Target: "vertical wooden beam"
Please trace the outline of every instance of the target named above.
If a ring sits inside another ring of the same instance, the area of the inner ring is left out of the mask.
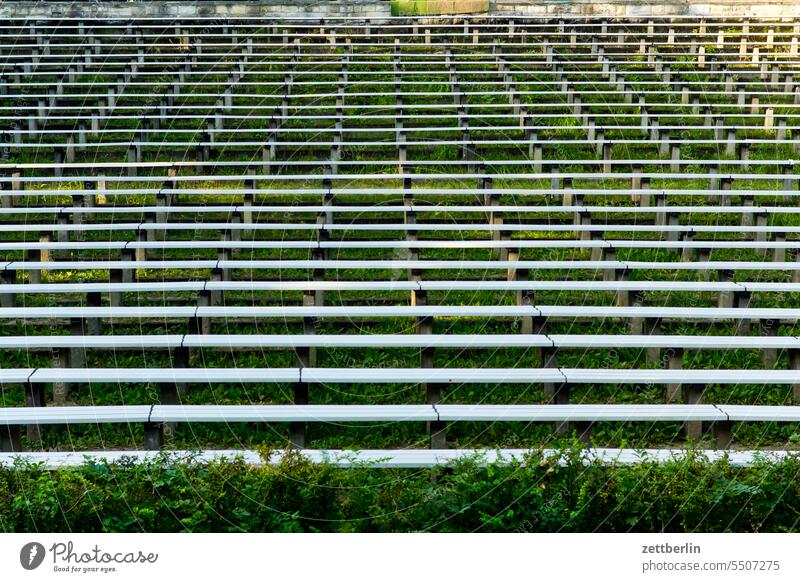
[[[761,337],[777,337],[781,321],[772,319],[759,319],[759,329]],[[763,364],[766,369],[771,369],[775,367],[778,359],[778,350],[775,348],[762,348],[762,354]]]
[[[39,383],[29,383],[26,384],[26,405],[30,407],[43,407],[46,405],[45,398],[45,384]],[[41,446],[42,436],[42,426],[38,424],[32,424],[26,426],[26,435],[29,443],[39,446]]]
[[[718,449],[725,450],[730,448],[732,443],[732,422],[728,421],[718,421],[713,423],[713,430],[716,448]]]
[[[290,447],[297,449],[304,449],[307,445],[307,427],[305,422],[291,422],[289,426],[290,438]],[[317,350],[313,347],[300,347],[295,350],[296,363],[301,368],[315,367],[317,363]],[[293,404],[298,405],[309,405],[309,384],[305,382],[296,382],[293,387]],[[303,335],[314,335],[316,331],[316,319],[310,318],[303,318]],[[316,292],[312,290],[304,293],[303,305],[310,308],[318,302],[315,296]]]
[[[700,384],[685,384],[682,386],[685,404],[698,404],[702,403],[703,395],[705,390],[705,386]],[[685,434],[688,439],[696,441],[702,438],[703,432],[702,421],[684,421],[684,428]]]
[[[790,349],[788,352],[789,369],[794,370],[800,370],[800,349]],[[792,399],[795,404],[800,403],[800,374],[798,377],[798,382],[792,385]]]
[[[160,423],[145,422],[144,425],[144,446],[146,450],[156,451],[161,449],[163,447],[164,433],[164,425]]]
[[[431,449],[442,449],[447,448],[447,427],[444,421],[432,421],[427,424]],[[426,393],[426,404],[436,404],[442,401],[443,394],[443,385],[436,383],[426,383],[422,385]],[[416,334],[429,335],[433,333],[434,319],[430,317],[419,317],[416,321]],[[435,368],[435,348],[423,348],[420,353],[420,368]],[[427,294],[423,291],[417,291],[415,299],[416,305],[427,305],[428,299]]]
[[[21,433],[19,425],[0,425],[0,452],[22,452],[23,450],[21,442]]]
[[[665,356],[667,368],[671,370],[678,370],[682,369],[683,363],[683,348],[679,347],[669,347],[665,352]],[[666,390],[665,399],[667,403],[676,403],[682,401],[682,385],[679,383],[671,383],[666,385]]]

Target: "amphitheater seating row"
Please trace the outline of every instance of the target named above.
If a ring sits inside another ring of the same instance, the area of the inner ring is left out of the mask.
[[[264,425],[311,460],[417,468],[452,461],[475,449],[491,461],[525,460],[519,448],[486,451],[485,440],[516,425],[524,440],[547,423],[556,439],[573,433],[590,447],[609,437],[602,425],[616,422],[649,445],[650,431],[662,450],[587,448],[584,459],[628,463],[685,455],[659,435],[665,425],[694,443],[712,442],[738,464],[758,462],[754,432],[783,443],[800,416],[799,254],[796,153],[800,112],[799,26],[791,22],[716,20],[635,21],[480,19],[309,22],[253,19],[107,22],[68,19],[0,23],[0,351],[2,465],[23,455],[52,467],[81,462],[83,453],[63,450],[103,426],[120,426],[133,440],[112,432],[101,443],[146,460],[155,449],[186,448],[175,432],[196,431],[198,442],[222,438],[212,427],[236,425],[266,439]],[[411,423],[423,424],[431,450],[338,450],[336,432],[370,424],[399,434]],[[197,460],[240,454],[253,463],[269,462],[243,447],[212,449],[205,443]],[[123,452],[93,451],[92,456],[117,460]],[[623,352],[619,362],[590,357]]]

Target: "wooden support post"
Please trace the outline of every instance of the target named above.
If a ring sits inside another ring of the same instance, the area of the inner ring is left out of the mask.
[[[641,174],[643,169],[641,164],[633,164],[632,168],[631,189],[634,190],[641,190],[642,186],[642,179]],[[641,192],[633,192],[631,195],[631,202],[636,204],[641,202]]]
[[[570,386],[568,383],[564,382],[555,385],[555,392],[552,398],[552,403],[559,405],[569,404],[570,400]],[[568,421],[561,421],[556,423],[555,432],[560,435],[568,435],[574,428],[573,424]]]
[[[96,317],[91,317],[86,319],[85,317],[83,326],[87,334],[92,335],[100,335],[102,328],[101,319]],[[98,307],[102,306],[102,297],[100,292],[88,292],[86,295],[86,305],[89,307]]]
[[[290,447],[297,449],[302,449],[306,447],[307,441],[307,428],[305,422],[291,422],[289,427],[290,437]],[[299,368],[315,367],[317,363],[317,355],[316,348],[310,347],[300,347],[295,350],[296,362]],[[296,382],[293,389],[293,404],[298,405],[307,405],[309,401],[309,384],[304,382]],[[303,318],[303,331],[305,335],[314,335],[316,323],[315,318]],[[313,290],[304,293],[303,306],[313,306],[317,304],[317,299]]]
[[[432,421],[427,424],[431,449],[442,449],[447,448],[446,422]],[[426,393],[426,403],[435,405],[441,401],[443,394],[443,385],[436,383],[426,383],[422,385]],[[416,321],[416,334],[428,335],[433,333],[434,321],[432,317],[419,317]],[[435,352],[433,348],[423,348],[420,353],[420,368],[435,368]],[[415,305],[427,305],[427,294],[423,291],[417,291],[414,299]]]
[[[146,450],[156,451],[161,449],[163,447],[164,429],[163,424],[146,422],[144,425],[144,446]]]
[[[63,147],[54,147],[53,152],[53,163],[57,166],[53,168],[53,172],[55,176],[59,177],[63,175],[63,168],[60,166],[64,164],[65,150]]]
[[[534,172],[538,173],[542,172],[543,166],[542,162],[543,158],[543,148],[542,144],[538,139],[538,132],[531,130],[529,133],[529,157],[533,162]]]
[[[271,173],[272,162],[275,160],[277,147],[273,138],[274,134],[270,134],[270,140],[262,149],[262,172],[266,175]]]
[[[0,425],[0,452],[22,452],[21,436],[20,425]]]
[[[17,284],[17,270],[4,270],[0,272],[0,307],[6,308],[15,307],[16,305],[16,293],[4,292],[2,289],[4,285]]]
[[[541,368],[558,368],[558,352],[557,348],[551,347],[543,347],[541,350]],[[559,402],[560,383],[544,383],[543,387],[545,396],[550,403],[556,404],[565,403],[563,402]],[[563,398],[564,393],[561,393],[561,397]],[[544,333],[541,329],[539,333]]]
[[[663,129],[659,131],[659,156],[664,157],[671,155],[671,148],[670,133],[668,129]]]
[[[728,421],[718,421],[713,423],[713,431],[716,448],[722,450],[730,449],[732,442],[732,422]]]
[[[188,333],[206,335],[211,333],[211,320],[207,317],[198,316],[190,318],[188,328]],[[197,307],[206,307],[212,304],[211,291],[199,291],[197,298]]]
[[[736,130],[732,128],[728,128],[727,130],[725,154],[729,156],[733,156],[736,151]]]
[[[52,350],[52,364],[53,368],[60,368],[79,367],[75,364],[83,363],[83,367],[85,367],[85,362],[77,358],[74,365],[70,356],[70,349],[66,348],[57,348]],[[72,384],[62,381],[57,381],[52,383],[53,399],[54,406],[66,406],[67,398],[72,388]]]
[[[641,183],[640,204],[641,207],[651,207],[651,200],[650,187],[651,181],[650,177],[641,177]]]
[[[46,249],[33,248],[25,250],[25,260],[29,262],[42,262],[48,253]],[[43,269],[32,269],[28,271],[28,284],[38,284],[42,282],[42,277]],[[40,236],[40,242],[44,242]]]
[[[783,173],[786,177],[784,178],[782,186],[783,189],[787,194],[783,196],[786,201],[791,200],[790,192],[794,191],[794,186],[795,180],[793,176],[794,172],[794,163],[788,163],[783,165]]]
[[[780,321],[772,319],[761,319],[759,327],[760,335],[764,337],[774,337],[778,335],[780,325]],[[778,359],[778,350],[774,348],[763,348],[762,350],[763,364],[766,369],[773,369]]]
[[[616,261],[617,256],[615,248],[602,248],[602,260],[609,262]],[[603,270],[603,281],[613,281],[617,280],[617,268],[608,268]]]
[[[789,369],[794,370],[800,370],[800,349],[790,349],[788,352]],[[792,398],[794,403],[796,404],[800,403],[800,375],[798,378],[798,382],[792,385]]]
[[[739,160],[743,163],[741,167],[744,170],[749,170],[750,166],[749,164],[750,152],[750,145],[744,142],[740,142],[738,146],[739,152]]]
[[[709,174],[709,190],[720,190],[719,165],[715,163],[709,165],[708,176]],[[714,204],[718,204],[718,200],[715,196],[710,198],[710,203]]]
[[[756,228],[761,229],[765,228],[767,224],[768,216],[767,212],[763,212],[759,211],[754,213],[755,223]],[[755,234],[755,240],[758,242],[765,242],[767,238],[767,233],[762,230],[758,230]],[[766,249],[762,249],[762,254],[766,254]]]
[[[681,147],[679,143],[672,143],[670,148],[671,154],[671,161],[670,168],[672,172],[680,172]]]
[[[649,336],[657,336],[661,334],[661,319],[656,317],[644,318],[644,325],[643,334]],[[661,349],[657,347],[652,347],[647,349],[647,361],[651,363],[656,363],[661,361]]]
[[[30,407],[43,407],[46,405],[45,398],[45,384],[39,383],[26,383],[26,405]],[[42,431],[42,426],[38,424],[26,425],[26,437],[30,443],[41,447]]]
[[[693,258],[694,253],[692,248],[687,245],[681,249],[681,261],[687,262],[691,262]],[[681,240],[687,243],[693,242],[694,238],[694,233],[690,232],[681,233]]]
[[[669,347],[665,352],[664,356],[666,360],[666,365],[669,370],[678,370],[682,369],[683,363],[683,348],[677,347]],[[666,385],[666,392],[665,399],[667,403],[677,403],[681,401],[682,397],[682,388],[680,383],[671,383]]]
[[[732,190],[732,185],[733,179],[728,177],[720,178],[720,189],[726,192]],[[719,198],[719,206],[731,206],[731,195],[722,193]]]
[[[705,388],[705,386],[701,384],[686,384],[682,386],[683,390],[684,400],[686,404],[701,404]],[[702,421],[684,421],[684,431],[687,438],[696,441],[702,438],[703,432]]]
[[[255,191],[257,188],[257,182],[255,178],[255,174],[256,172],[254,168],[248,168],[247,173],[249,177],[244,180],[244,188],[246,191],[243,196],[243,206],[245,209],[242,213],[242,221],[246,224],[251,224],[253,221],[253,211],[251,210],[255,203]]]
[[[174,202],[175,195],[172,192],[177,189],[177,183],[174,179],[177,173],[175,168],[168,168],[167,173],[168,178],[163,182],[162,189],[156,196],[156,206],[165,209],[156,213],[155,218],[155,223],[164,223],[169,221],[169,209]],[[167,232],[160,230],[158,238],[163,238]]]
[[[592,422],[579,421],[571,423],[574,428],[576,434],[576,438],[584,445],[588,447],[592,446],[591,436],[591,432],[593,424]]]
[[[718,308],[729,308],[734,307],[734,292],[720,291],[718,295]],[[718,282],[727,283],[733,282],[735,274],[734,270],[724,269],[718,269]]]
[[[670,228],[666,233],[666,240],[673,242],[678,242],[680,233],[677,229],[680,225],[680,212],[666,212],[664,215],[664,225]]]
[[[640,96],[638,101],[640,112],[640,128],[642,135],[647,135],[649,131],[650,121],[650,117],[649,112],[647,108],[644,96]]]
[[[772,256],[772,260],[776,262],[785,262],[787,257],[787,249],[784,247],[777,247],[773,249]],[[778,232],[774,233],[773,240],[777,243],[785,243],[788,235],[784,232]]]
[[[746,193],[741,195],[741,203],[743,208],[752,208],[754,204],[754,195]],[[753,212],[742,212],[741,221],[741,226],[753,226],[754,216]]]
[[[748,308],[750,305],[752,297],[752,293],[748,291],[741,291],[733,293],[733,307],[739,309]],[[751,320],[747,319],[740,319],[736,325],[736,333],[739,335],[748,335],[750,332],[751,324]]]
[[[623,307],[631,306],[638,307],[644,305],[644,292],[641,290],[632,290],[620,289],[616,291],[615,300],[616,305]],[[629,333],[633,335],[639,335],[644,333],[644,319],[640,317],[632,317],[629,323]]]

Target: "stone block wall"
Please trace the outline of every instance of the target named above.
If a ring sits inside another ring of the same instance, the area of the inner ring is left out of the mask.
[[[91,17],[115,19],[142,18],[247,17],[300,18],[324,19],[343,18],[369,19],[378,21],[391,18],[391,0],[248,0],[230,1],[206,0],[195,2],[183,0],[117,0],[97,2],[87,0],[71,2],[0,1],[0,17]],[[536,17],[587,16],[634,17],[684,16],[800,18],[800,0],[704,0],[697,2],[681,0],[490,0],[490,13],[501,15],[520,15]],[[485,5],[485,0],[466,0],[471,6]],[[432,0],[432,4],[447,4],[453,0]]]
[[[511,14],[547,17],[570,16],[646,17],[673,16],[746,17],[800,17],[800,3],[796,0],[705,0],[698,2],[686,0],[661,0],[657,1],[635,0],[492,0],[492,12],[502,14]]]
[[[224,17],[257,17],[296,18],[305,17],[319,19],[342,17],[372,19],[390,18],[391,8],[389,0],[348,0],[344,1],[296,0],[265,0],[230,2],[220,1],[142,0],[132,2],[118,1],[96,2],[85,1],[69,2],[43,2],[13,1],[0,3],[0,16],[62,17],[135,18],[155,17],[159,18]]]

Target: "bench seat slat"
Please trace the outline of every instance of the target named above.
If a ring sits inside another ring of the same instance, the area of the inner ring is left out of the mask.
[[[527,457],[553,459],[560,465],[566,464],[567,460],[560,451],[553,449],[532,450],[522,449],[452,449],[448,450],[416,449],[365,449],[352,451],[331,449],[302,449],[295,453],[315,463],[328,463],[340,467],[348,467],[368,465],[377,468],[424,468],[447,464],[466,459],[481,465],[519,463],[524,465]],[[12,465],[19,460],[43,465],[45,470],[84,465],[87,461],[114,463],[124,461],[142,463],[159,459],[179,463],[191,462],[198,463],[239,459],[248,464],[261,465],[267,462],[279,465],[286,453],[282,450],[273,450],[266,461],[257,450],[193,450],[153,451],[128,450],[124,451],[88,451],[0,453],[0,466]],[[620,465],[678,462],[690,455],[713,462],[725,460],[733,466],[747,466],[766,461],[778,462],[790,458],[797,458],[798,452],[778,450],[739,450],[731,451],[709,450],[689,450],[677,448],[657,449],[639,449],[589,448],[581,452],[581,461],[586,464],[595,462]]]
[[[530,422],[563,421],[680,421],[688,420],[703,421],[725,421],[728,417],[713,405],[617,405],[574,404],[554,405],[550,404],[540,405],[447,405],[437,404],[436,408],[442,421],[526,421]]]
[[[153,382],[162,383],[186,382],[195,383],[264,383],[287,382],[326,383],[385,383],[412,384],[432,382],[437,383],[504,383],[525,384],[548,383],[601,384],[683,383],[688,384],[794,384],[798,382],[798,372],[794,370],[612,369],[577,368],[308,368],[70,368],[0,369],[0,383],[102,382],[131,383]]]
[[[316,422],[359,422],[363,421],[376,422],[426,421],[437,421],[437,415],[430,405],[292,405],[246,405],[242,406],[194,405],[155,405],[150,422],[295,422],[299,421]]]

